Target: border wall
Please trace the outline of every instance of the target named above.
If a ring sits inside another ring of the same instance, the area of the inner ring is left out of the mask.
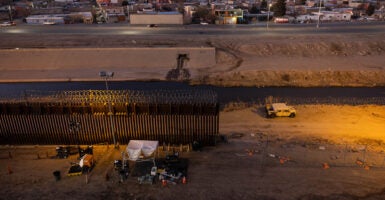
[[[219,133],[219,105],[216,92],[203,90],[195,91],[157,91],[149,92],[120,90],[108,91],[86,90],[88,91],[66,91],[49,95],[36,93],[26,95],[25,99],[9,100],[0,102],[0,144],[86,144],[113,143],[114,134],[117,142],[123,144],[132,139],[157,140],[161,143],[172,144],[188,144],[197,141],[204,145],[215,145],[215,140]],[[74,121],[79,125],[74,129],[71,125]]]

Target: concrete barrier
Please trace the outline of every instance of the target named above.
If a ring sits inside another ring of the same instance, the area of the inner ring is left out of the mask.
[[[188,54],[189,60],[184,67],[190,70],[195,71],[201,68],[212,67],[215,63],[215,48],[209,47],[181,48],[182,47],[150,47],[146,48],[76,48],[54,49],[6,49],[0,50],[0,71],[0,82],[40,81],[44,81],[93,80],[101,80],[98,74],[100,70],[115,71],[115,80],[141,80],[156,79],[163,80],[170,70],[177,67],[177,58],[178,54]]]

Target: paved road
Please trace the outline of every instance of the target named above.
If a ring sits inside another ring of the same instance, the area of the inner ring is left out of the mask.
[[[205,35],[209,36],[226,35],[266,35],[270,36],[274,35],[303,34],[325,34],[348,33],[363,33],[367,34],[376,33],[385,33],[385,22],[371,22],[361,23],[357,22],[351,23],[340,23],[325,23],[320,25],[320,28],[316,28],[316,24],[275,24],[271,23],[268,30],[265,23],[261,23],[254,25],[194,25],[166,26],[166,25],[153,28],[142,26],[133,26],[125,23],[113,24],[100,24],[86,25],[82,24],[68,25],[35,25],[23,24],[13,27],[2,28],[0,34],[16,34],[20,35],[27,34],[49,34],[72,35],[138,35],[196,35],[200,36]]]

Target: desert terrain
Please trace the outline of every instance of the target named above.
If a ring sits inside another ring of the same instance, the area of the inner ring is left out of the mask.
[[[76,155],[66,159],[51,159],[55,154],[55,146],[12,146],[6,145],[0,147],[0,199],[238,199],[305,200],[320,199],[385,199],[385,146],[385,107],[381,105],[295,105],[298,115],[294,118],[267,119],[263,111],[263,105],[252,105],[232,104],[222,106],[220,114],[220,133],[228,142],[219,140],[216,146],[205,147],[199,152],[181,152],[181,157],[189,159],[187,184],[169,185],[165,188],[159,183],[152,185],[139,185],[136,178],[130,176],[125,182],[120,182],[117,172],[113,170],[113,161],[120,158],[121,154],[127,144],[121,144],[119,151],[107,145],[94,144],[96,165],[88,176],[66,177],[70,163],[78,161]],[[83,37],[72,35],[57,37],[53,35],[44,35],[44,40],[36,39],[36,35],[11,35],[3,34],[0,43],[1,51],[19,48],[47,49],[80,48],[99,49],[108,55],[108,48],[197,47],[215,47],[214,65],[190,69],[191,77],[190,84],[209,84],[223,86],[287,86],[310,87],[344,86],[359,87],[385,86],[385,38],[383,34],[355,34],[268,36],[243,37],[235,35],[218,37],[214,36],[188,38],[159,36],[155,38],[136,36],[95,36]],[[32,77],[37,79],[46,77],[56,71],[57,78],[61,80],[60,73],[75,73],[85,80],[97,80],[89,71],[76,68],[60,68],[60,55],[55,65],[19,70],[22,66],[9,67],[9,63],[0,64],[1,82],[24,80]],[[176,66],[166,66],[159,61],[160,69],[146,64],[146,68],[155,69],[151,72],[129,69],[124,63],[108,59],[109,65],[121,70],[131,72],[118,74],[113,80],[165,80],[167,72]],[[84,60],[77,61],[79,65],[88,63],[86,58],[101,59],[89,53]],[[52,173],[58,169],[62,175],[61,180],[56,181]],[[132,60],[130,65],[145,65]],[[160,148],[160,157],[168,153]],[[95,67],[95,74],[102,68]]]

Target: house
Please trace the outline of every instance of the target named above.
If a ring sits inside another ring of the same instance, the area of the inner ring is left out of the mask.
[[[363,4],[365,4],[368,3],[364,0],[349,0],[349,4],[348,2],[349,7],[356,8],[362,5]]]
[[[80,23],[92,24],[93,22],[93,17],[91,12],[74,12],[67,14],[47,15],[31,15],[27,17],[26,18],[26,23],[31,24],[59,24]]]
[[[350,21],[351,19],[352,14],[350,13],[344,13],[329,11],[322,11],[320,20],[323,21]]]
[[[308,14],[304,15],[299,15],[296,17],[296,21],[299,23],[310,23],[318,21],[319,17],[318,15]]]
[[[103,9],[106,11],[108,17],[107,17],[109,22],[121,22],[126,20],[126,16],[124,10],[125,9],[121,6],[107,6]]]
[[[26,18],[26,22],[29,24],[64,24],[64,19],[65,15],[31,15]]]
[[[380,20],[384,20],[385,18],[385,9],[383,5],[380,9],[376,10],[375,11],[372,16],[376,19]]]
[[[216,24],[236,24],[243,21],[243,11],[240,9],[227,9],[223,10],[215,10],[215,15],[217,19],[216,20]]]

